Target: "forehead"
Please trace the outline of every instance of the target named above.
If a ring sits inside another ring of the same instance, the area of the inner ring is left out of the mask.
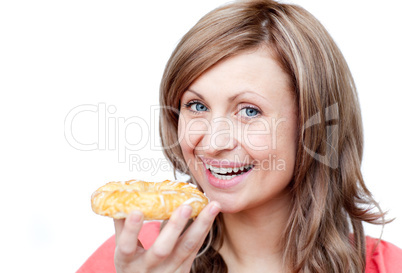
[[[189,89],[205,95],[212,94],[216,99],[220,96],[232,96],[236,93],[241,92],[251,91],[267,97],[288,96],[293,96],[293,91],[291,87],[291,81],[289,75],[285,73],[271,52],[267,47],[261,47],[251,51],[247,51],[228,58],[216,64],[206,71],[190,85]]]

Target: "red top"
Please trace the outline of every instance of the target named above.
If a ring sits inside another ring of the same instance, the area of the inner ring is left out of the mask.
[[[402,250],[394,245],[385,241],[381,241],[375,249],[373,254],[372,252],[377,243],[377,239],[366,236],[366,268],[365,273],[395,273],[402,272]],[[95,251],[76,273],[115,273],[114,262],[115,238],[113,235]],[[144,225],[139,234],[139,239],[146,250],[152,245],[159,233],[160,226],[160,222],[149,222]]]

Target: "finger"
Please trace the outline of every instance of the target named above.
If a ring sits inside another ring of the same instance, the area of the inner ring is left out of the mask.
[[[181,264],[186,258],[192,257],[191,261],[193,260],[204,241],[212,225],[215,218],[219,213],[221,208],[219,203],[213,200],[200,214],[194,222],[191,227],[186,230],[186,231],[180,239],[177,249],[175,251],[174,256]]]
[[[124,226],[121,231],[120,235],[118,239],[115,254],[116,262],[122,262],[124,263],[129,261],[135,253],[137,249],[138,243],[138,235],[141,228],[143,220],[143,216],[142,212],[138,211],[133,211],[126,219],[124,222]],[[120,228],[120,223],[117,223],[117,228]]]
[[[142,247],[140,248],[144,248],[144,247],[139,239],[138,241],[137,239],[137,246]]]
[[[122,230],[124,226],[125,219],[114,219],[115,235],[115,240],[116,246],[120,236]]]
[[[157,264],[170,255],[182,231],[191,215],[192,211],[191,207],[187,205],[182,205],[176,210],[175,210],[170,219],[166,225],[163,229],[158,237],[147,253],[147,261],[151,264]]]
[[[191,267],[197,254],[196,252],[191,254],[189,255],[191,256],[189,256],[181,263],[180,270],[183,270],[180,272],[190,272]]]
[[[115,240],[116,246],[119,240],[120,234],[124,226],[125,219],[112,219],[114,220],[115,234]],[[138,240],[136,244],[142,248],[144,248],[141,242]]]

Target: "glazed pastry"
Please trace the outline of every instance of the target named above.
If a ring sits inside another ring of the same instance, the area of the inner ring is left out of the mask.
[[[162,182],[147,182],[139,180],[132,180],[124,182],[111,182],[101,187],[92,194],[91,203],[93,211],[98,214],[118,219],[126,218],[132,210],[140,210],[144,215],[144,220],[162,220],[169,219],[175,209],[184,204],[188,204],[193,208],[191,217],[196,217],[209,202],[207,197],[192,184],[167,180]]]

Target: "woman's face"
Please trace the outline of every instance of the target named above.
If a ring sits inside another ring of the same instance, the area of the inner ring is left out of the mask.
[[[290,84],[290,80],[270,54],[269,49],[262,48],[234,56],[219,63],[200,76],[186,91],[181,98],[179,122],[179,140],[184,157],[193,177],[211,200],[220,202],[223,212],[236,212],[266,205],[286,194],[286,187],[292,179],[295,161],[297,128],[296,120],[296,107]]]

